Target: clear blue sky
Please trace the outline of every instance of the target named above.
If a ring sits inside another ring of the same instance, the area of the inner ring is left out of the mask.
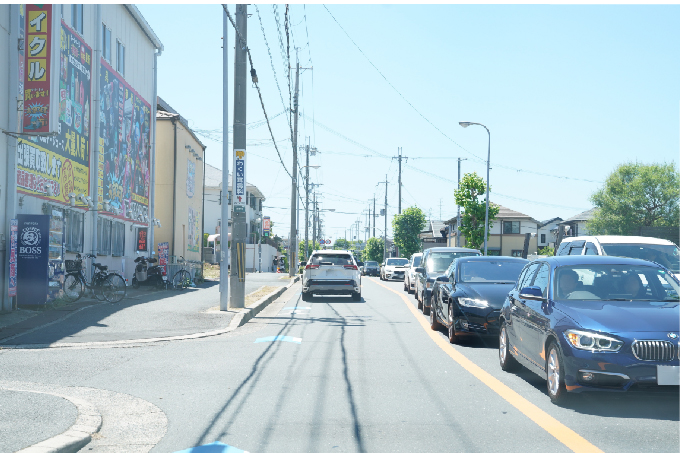
[[[384,5],[328,5],[329,10],[361,50],[356,47],[322,5],[291,5],[291,65],[295,65],[294,46],[299,48],[300,66],[315,68],[301,73],[299,145],[308,139],[321,152],[309,162],[322,167],[311,171],[311,181],[318,184],[322,207],[353,214],[325,213],[326,236],[336,240],[359,218],[364,228],[369,199],[376,197],[378,208],[384,204],[384,184],[376,186],[387,175],[389,221],[397,209],[397,162],[383,156],[396,156],[398,146],[409,159],[403,167],[402,209],[416,204],[432,219],[449,219],[455,215],[456,157],[463,157],[462,170],[486,176],[487,132],[481,127],[460,128],[458,121],[483,122],[491,131],[491,201],[542,220],[558,216],[565,219],[591,207],[589,198],[618,164],[631,161],[679,163],[680,89],[680,6]],[[189,120],[192,127],[206,132],[222,129],[222,10],[220,5],[139,5],[140,10],[166,47],[159,61],[159,95]],[[291,181],[280,164],[267,129],[255,87],[248,90],[247,122],[257,126],[249,130],[247,179],[266,195],[265,212],[275,223],[274,232],[282,237],[289,234]],[[248,40],[269,118],[284,111],[255,5],[249,5]],[[278,6],[280,28],[276,23],[273,5],[259,4],[259,10],[284,102],[288,104],[288,81],[279,36],[286,42],[283,5]],[[292,169],[292,151],[286,114],[271,120],[272,129],[287,168]],[[207,162],[221,169],[222,142],[206,138]],[[234,28],[230,27],[229,97],[232,102]],[[385,219],[378,217],[376,224],[381,229]],[[229,105],[230,124],[234,107]]]

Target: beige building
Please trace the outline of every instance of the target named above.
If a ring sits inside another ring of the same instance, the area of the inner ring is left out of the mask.
[[[190,261],[201,261],[204,214],[204,181],[205,147],[189,127],[185,119],[158,96],[157,103],[156,165],[155,172],[155,216],[160,222],[161,227],[155,229],[154,251],[158,254],[158,243],[169,242],[169,256],[181,256]]]
[[[524,246],[525,234],[530,232],[531,236],[529,242],[528,254],[534,254],[537,250],[537,234],[539,231],[540,222],[525,214],[510,209],[500,205],[495,205],[500,208],[499,212],[492,224],[487,245],[488,256],[516,256],[521,257]],[[456,246],[456,240],[455,233],[447,235],[447,246]],[[446,222],[450,227],[450,231],[455,231],[456,217]],[[466,242],[464,237],[460,237],[460,247],[466,247]]]

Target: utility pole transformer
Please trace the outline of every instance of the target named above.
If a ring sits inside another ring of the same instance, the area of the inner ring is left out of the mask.
[[[229,171],[228,148],[228,140],[223,140],[222,173],[221,210],[220,239],[220,310],[224,311],[228,310],[229,292],[229,251],[228,230],[230,208],[228,202],[228,179]],[[228,137],[228,30],[228,26],[229,20],[225,11],[223,11],[223,137]]]
[[[297,190],[297,165],[298,167],[297,156],[298,114],[299,86],[299,61],[296,66],[296,71],[295,92],[293,100],[294,125],[293,142],[293,158],[292,181],[291,208],[291,222],[289,238],[289,276],[292,277],[297,273],[297,262],[296,258],[297,244],[296,208]]]
[[[237,29],[235,36],[234,87],[233,157],[234,161],[232,183],[232,202],[233,216],[231,250],[230,295],[229,308],[245,308],[245,276],[247,227],[246,218],[246,101],[247,85],[247,5],[236,5],[235,21]],[[239,33],[243,40],[239,37]]]

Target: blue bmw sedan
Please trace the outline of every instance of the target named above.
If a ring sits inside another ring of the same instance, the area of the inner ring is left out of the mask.
[[[515,286],[507,296],[500,314],[499,357],[501,368],[510,372],[520,364],[546,379],[548,393],[553,403],[560,403],[568,393],[592,390],[626,391],[633,386],[678,386],[680,382],[680,314],[679,303],[680,285],[673,274],[661,265],[644,260],[603,256],[565,256],[540,259],[525,266]]]

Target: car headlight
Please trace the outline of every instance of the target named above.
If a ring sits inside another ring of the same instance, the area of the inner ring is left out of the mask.
[[[600,334],[576,330],[568,330],[564,332],[565,337],[572,346],[578,349],[591,351],[592,352],[617,352],[622,347],[623,342],[612,337]]]
[[[459,305],[467,307],[482,308],[488,307],[488,302],[484,300],[478,299],[460,297],[458,300]]]

